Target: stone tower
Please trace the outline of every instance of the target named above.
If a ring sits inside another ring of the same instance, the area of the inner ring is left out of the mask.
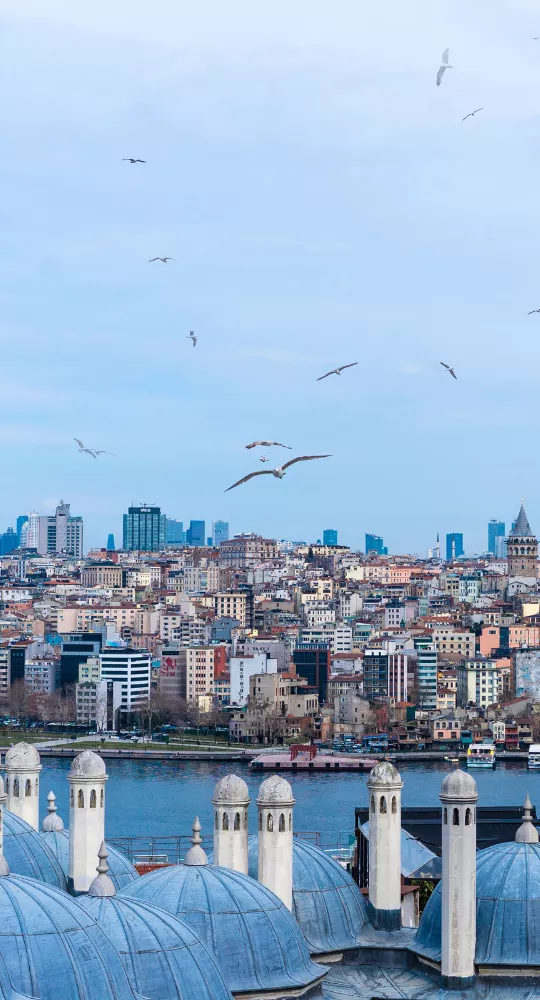
[[[371,770],[367,783],[369,795],[369,898],[368,909],[370,921],[376,929],[396,930],[401,927],[401,790],[403,786],[399,773],[390,761],[381,761]]]
[[[440,796],[442,807],[442,909],[441,966],[442,984],[446,989],[465,990],[473,987],[475,980],[476,916],[476,803],[478,798],[475,780],[465,771],[457,768],[443,780]]]
[[[250,802],[247,784],[243,779],[233,774],[222,777],[217,783],[212,801],[214,808],[214,864],[234,870],[248,875],[248,807]]]
[[[5,762],[5,770],[6,774],[5,789],[7,796],[7,809],[12,812],[31,825],[35,830],[39,830],[39,774],[41,767],[39,754],[34,747],[24,742],[20,742],[11,747],[6,753]]]
[[[104,762],[100,756],[89,750],[85,750],[74,758],[67,777],[70,785],[69,862],[68,888],[75,893],[86,892],[94,879],[96,869],[95,861],[104,839],[105,811],[104,795],[107,776]]]
[[[277,775],[273,775],[262,781],[257,799],[258,813],[258,880],[280,898],[288,909],[292,911],[293,843],[293,807],[295,802],[289,782]]]
[[[532,533],[522,501],[518,516],[507,539],[508,579],[516,578],[535,583],[538,575],[537,559],[538,551],[538,540]]]

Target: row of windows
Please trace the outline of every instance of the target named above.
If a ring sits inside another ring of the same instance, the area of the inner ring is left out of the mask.
[[[476,810],[472,810],[468,807],[465,812],[465,825],[471,825],[475,818],[475,814]],[[458,808],[453,808],[452,825],[456,826],[460,825],[460,817]],[[444,818],[443,820],[445,826],[448,822],[448,811],[446,807],[444,809]]]
[[[77,797],[77,808],[84,808],[85,804],[84,793],[83,789],[79,789]],[[96,790],[92,789],[90,792],[89,805],[90,808],[96,808],[97,804],[97,799]],[[71,789],[70,802],[72,808],[75,804],[75,799],[74,788]],[[100,807],[103,808],[104,804],[104,791],[103,787],[100,791]]]
[[[379,808],[380,814],[387,814],[387,803],[386,796],[382,795],[380,799]],[[393,796],[391,802],[391,810],[392,814],[397,814],[397,801],[396,796]],[[376,809],[375,804],[375,799],[373,795],[371,797],[371,812],[375,813]]]
[[[32,794],[32,783],[30,779],[27,779],[24,786],[24,796],[29,798]],[[20,797],[20,786],[19,779],[15,778],[13,781],[13,797]],[[5,787],[6,793],[9,793],[9,776],[5,781]],[[39,783],[37,778],[35,781],[35,794],[38,795]]]

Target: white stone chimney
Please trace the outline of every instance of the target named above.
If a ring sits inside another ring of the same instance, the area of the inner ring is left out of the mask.
[[[4,809],[6,808],[7,796],[4,789],[4,781],[0,776],[0,858],[3,854],[4,821]]]
[[[216,785],[212,801],[214,808],[214,864],[248,875],[248,808],[250,800],[246,781],[232,773],[223,777]]]
[[[442,905],[441,971],[443,988],[465,990],[471,988],[475,981],[476,918],[476,804],[478,797],[475,780],[465,771],[457,768],[443,780],[440,796],[442,807]]]
[[[39,830],[39,774],[41,767],[39,754],[35,748],[24,742],[13,745],[7,752],[5,759],[5,770],[6,774],[5,787],[7,798],[7,809],[12,812],[31,825],[35,830]]]
[[[292,910],[293,844],[293,807],[295,802],[289,782],[275,774],[262,781],[257,799],[258,813],[258,880],[282,900],[289,910]]]
[[[377,929],[396,930],[401,929],[401,790],[403,786],[400,774],[390,761],[381,761],[371,770],[367,783],[369,795],[369,894],[368,911],[371,924]]]
[[[102,758],[91,750],[85,750],[74,758],[67,777],[70,785],[70,812],[69,837],[70,847],[68,888],[76,893],[87,891],[95,876],[96,867],[95,863],[105,836],[105,784],[107,776]]]

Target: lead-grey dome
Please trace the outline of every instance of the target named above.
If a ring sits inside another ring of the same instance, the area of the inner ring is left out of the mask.
[[[12,873],[41,881],[67,892],[67,884],[66,875],[55,853],[36,830],[22,819],[13,813],[4,809],[4,855]]]
[[[401,777],[398,771],[390,761],[384,760],[376,764],[369,774],[367,784],[372,785],[392,786],[401,784]]]
[[[448,774],[442,783],[440,797],[445,800],[450,799],[466,801],[476,801],[478,797],[476,782],[468,772],[460,768],[457,768]]]
[[[5,756],[5,767],[16,769],[35,769],[40,767],[40,757],[35,747],[25,742],[20,742],[9,748]]]
[[[294,799],[290,782],[278,775],[274,774],[264,780],[260,786],[257,798],[257,804],[264,805],[284,804],[289,805],[294,805]]]
[[[74,758],[67,776],[70,778],[103,778],[106,774],[106,770],[104,760],[99,755],[89,749],[83,751]]]
[[[120,957],[133,990],[146,1000],[232,1000],[218,967],[210,952],[187,925],[163,909],[145,902],[117,896],[100,897],[87,895],[79,897],[80,904],[102,929]]]
[[[15,875],[0,876],[0,951],[13,987],[25,996],[50,1000],[133,1000],[133,994],[119,956],[103,931],[76,901],[64,892],[34,880]]]
[[[237,805],[242,804],[248,804],[250,800],[248,787],[245,781],[240,777],[234,774],[229,774],[220,779],[215,786],[213,798],[212,800],[214,804],[224,804],[229,803]]]

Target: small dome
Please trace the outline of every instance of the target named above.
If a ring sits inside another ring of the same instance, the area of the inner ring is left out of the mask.
[[[99,925],[119,955],[134,992],[147,1000],[232,1000],[218,967],[209,951],[188,926],[164,910],[141,900],[134,900],[117,896],[101,898],[89,895],[79,897],[80,904]]]
[[[196,817],[192,828],[193,834],[191,841],[192,846],[187,852],[184,858],[184,865],[204,865],[208,864],[208,858],[202,846],[202,840],[200,835],[201,825],[198,817]]]
[[[67,883],[66,876],[54,852],[37,831],[22,819],[13,813],[4,809],[4,854],[11,873],[32,878],[67,892]]]
[[[38,997],[42,1000],[100,1000],[133,1000],[133,994],[119,956],[103,931],[76,901],[64,892],[34,880],[14,875],[0,877],[0,910],[2,914],[0,933],[1,952],[13,989],[27,997]]]
[[[448,799],[466,801],[476,801],[478,797],[476,783],[472,776],[466,771],[460,768],[457,768],[448,774],[442,783],[440,797],[445,800]]]
[[[25,742],[21,742],[10,747],[5,756],[5,767],[15,769],[35,769],[40,767],[40,757],[35,747]]]
[[[61,832],[64,828],[64,822],[58,814],[56,804],[56,798],[53,792],[51,790],[48,795],[48,812],[42,823],[42,832]]]
[[[477,929],[475,961],[479,966],[510,967],[523,969],[522,975],[527,975],[527,968],[540,966],[540,844],[508,842],[496,845],[477,853],[477,908],[476,913]],[[424,911],[413,949],[430,960],[441,961],[441,883],[431,895]]]
[[[539,837],[538,831],[534,825],[532,819],[532,804],[527,793],[523,809],[523,822],[516,832],[515,837],[515,841],[521,843],[539,843]]]
[[[103,778],[106,774],[105,764],[101,756],[90,750],[84,750],[74,758],[67,778],[86,778],[90,779],[95,778]]]
[[[368,922],[366,901],[350,874],[334,860],[317,847],[294,837],[293,848],[293,913],[305,937],[312,955],[322,955],[358,947],[362,928]],[[258,874],[258,836],[250,836],[248,850],[249,864],[248,873],[255,879]]]
[[[106,848],[108,853],[109,875],[117,892],[127,886],[140,877],[137,871],[127,858],[119,851],[106,843]],[[69,874],[69,831],[64,829],[60,831],[44,832],[38,835],[40,839],[54,855],[64,875],[65,881]]]
[[[121,893],[120,897],[155,903],[185,922],[212,953],[231,993],[258,993],[262,991],[297,990],[316,983],[326,972],[325,967],[313,964],[301,931],[293,916],[273,893],[248,876],[221,867],[177,865],[157,870],[142,877]]]
[[[234,774],[229,774],[220,779],[215,786],[212,802],[215,804],[222,804],[229,803],[237,805],[244,804],[249,804],[249,793],[247,784],[242,778]]]
[[[391,786],[402,784],[400,774],[390,761],[384,760],[376,764],[370,773],[367,782],[368,786],[374,785]]]
[[[295,801],[293,795],[291,786],[287,780],[276,774],[274,774],[264,780],[260,786],[257,801],[257,805],[275,805],[282,804],[293,805]]]

